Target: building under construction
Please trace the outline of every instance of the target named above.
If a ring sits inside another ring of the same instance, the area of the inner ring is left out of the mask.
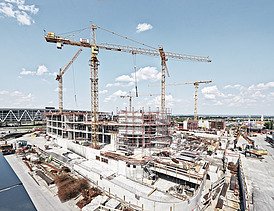
[[[91,122],[91,116],[90,112],[50,112],[46,114],[47,134],[55,138],[61,138],[76,141],[74,142],[84,143],[88,144],[91,140],[92,135]],[[117,124],[113,124],[112,118],[113,117],[111,113],[106,113],[100,112],[99,117],[101,123],[98,127],[99,131],[98,132],[98,136],[99,142],[105,144],[109,144],[113,138],[114,141],[117,134]]]
[[[143,108],[142,110],[133,111],[121,110],[118,114],[118,146],[121,148],[125,147],[128,148],[142,147],[146,148],[149,147],[166,146],[170,144],[171,138],[169,133],[169,129],[171,121],[170,122],[171,114],[167,111],[163,113],[159,111],[153,112],[151,111],[145,112]]]
[[[130,111],[124,110],[118,111],[117,116],[114,116],[110,113],[100,113],[99,117],[98,132],[98,138],[99,144],[108,144],[113,143],[119,149],[132,149],[142,147],[146,148],[149,147],[166,146],[170,144],[171,138],[169,131],[171,115],[167,110],[165,113],[158,111],[147,111],[143,110]],[[47,124],[47,133],[53,137],[57,138],[61,138],[83,143],[90,144],[92,139],[91,117],[90,112],[50,112],[46,114]]]

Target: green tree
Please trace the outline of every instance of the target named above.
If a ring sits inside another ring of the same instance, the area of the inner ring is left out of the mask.
[[[271,120],[272,121],[265,122],[264,126],[265,126],[266,129],[273,129],[273,121]]]

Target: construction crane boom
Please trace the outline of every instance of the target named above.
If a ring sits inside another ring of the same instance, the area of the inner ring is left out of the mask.
[[[133,94],[132,96],[131,92],[128,93],[130,94],[124,95],[119,96],[122,98],[129,98],[129,112],[131,112],[132,108],[132,102]]]
[[[141,48],[120,45],[114,44],[102,43],[104,44],[96,44],[96,47],[100,49],[129,53],[133,54],[148,55],[152,56],[159,57],[161,53],[158,50]],[[49,32],[45,37],[46,41],[49,42],[54,43],[58,43],[58,46],[60,46],[60,48],[64,45],[80,46],[82,47],[91,48],[95,45],[88,42],[82,41],[76,42],[78,41],[74,41],[57,36],[56,37],[54,33]],[[186,60],[193,61],[206,62],[210,62],[212,61],[208,58],[210,57],[201,56],[197,56],[184,54],[168,52],[164,52],[166,59],[171,58],[171,59]],[[158,48],[162,50],[162,47]]]
[[[82,49],[80,48],[75,54],[69,62],[70,63],[68,63],[62,68],[60,68],[59,73],[56,77],[56,79],[58,82],[58,87],[59,103],[59,112],[63,112],[63,76],[65,73],[76,59],[79,55],[81,53]]]
[[[207,81],[202,81],[188,82],[183,83],[186,84],[191,84],[195,85],[196,84],[206,83],[210,83],[213,81],[209,80],[205,80]]]
[[[199,84],[206,83],[206,84],[209,83],[213,82],[210,80],[205,80],[207,81],[199,81],[191,82],[179,83],[175,83],[167,84],[167,86],[174,86],[181,85],[190,84],[194,85],[195,89],[194,98],[194,120],[198,120],[198,93]]]
[[[125,95],[122,95],[119,97],[124,98],[129,98],[129,112],[133,111],[132,110],[132,98],[136,97],[133,95],[132,94],[130,90],[129,93]],[[148,97],[155,96],[159,96],[159,94],[148,94],[144,95],[140,94],[142,95],[138,95],[138,97]]]
[[[97,58],[97,53],[98,55],[100,49],[137,54],[155,56],[160,56],[161,60],[162,69],[161,90],[161,111],[164,115],[165,109],[165,91],[166,87],[165,80],[165,74],[168,73],[166,62],[169,58],[173,59],[194,61],[201,62],[211,62],[209,57],[189,55],[169,52],[164,52],[163,48],[159,46],[159,49],[152,49],[138,48],[129,46],[125,46],[112,44],[98,44],[94,41],[96,41],[95,31],[98,27],[94,24],[91,26],[93,42],[91,43],[86,39],[80,39],[79,42],[71,40],[58,36],[56,36],[54,32],[49,32],[45,35],[45,39],[47,42],[56,43],[58,49],[61,49],[64,45],[81,46],[79,47],[91,48],[91,65],[91,103],[92,119],[94,123],[92,123],[92,142],[95,143],[97,138],[96,131],[98,107],[98,68],[99,62]]]
[[[203,83],[207,84],[213,82],[210,80],[206,80],[208,81],[202,81],[188,82],[184,83],[187,84],[193,84],[195,89],[194,98],[194,120],[196,120],[197,122],[198,118],[198,92],[199,84]]]
[[[56,77],[56,81],[57,80],[64,75],[64,74],[67,70],[72,64],[76,59],[82,51],[82,48],[80,48],[74,55],[70,61],[62,68],[61,67],[59,73]]]

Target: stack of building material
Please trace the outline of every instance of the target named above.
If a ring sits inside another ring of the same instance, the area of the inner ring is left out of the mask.
[[[89,184],[87,180],[82,178],[83,179],[77,179],[73,177],[68,174],[61,174],[55,178],[55,182],[58,188],[58,195],[61,201],[64,202],[76,197],[77,196],[84,190],[89,188]]]

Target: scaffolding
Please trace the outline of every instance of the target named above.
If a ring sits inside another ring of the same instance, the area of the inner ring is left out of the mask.
[[[118,139],[117,141],[118,149],[132,150],[135,148],[145,148],[158,147],[169,146],[171,139],[169,129],[171,125],[171,113],[168,109],[164,113],[159,111],[151,111],[150,108],[147,112],[143,109],[135,111],[133,107],[131,110],[124,109],[126,110],[121,110],[117,113],[118,117]]]

